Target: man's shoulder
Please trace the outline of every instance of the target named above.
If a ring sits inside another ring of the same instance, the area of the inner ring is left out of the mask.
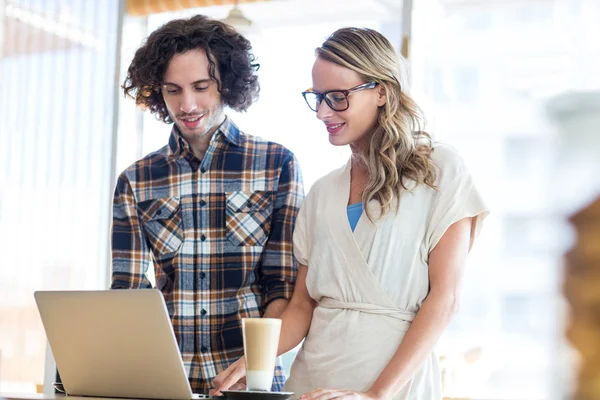
[[[173,160],[169,152],[169,146],[167,145],[157,150],[150,153],[135,162],[122,171],[120,177],[126,179],[131,182],[137,181],[141,179],[140,177],[148,177],[153,175],[144,172],[152,170],[156,171],[162,169],[168,170],[168,165],[173,162]]]
[[[295,156],[293,152],[285,146],[277,142],[271,141],[259,136],[250,134],[240,131],[240,144],[249,151],[258,154],[269,156],[281,157],[282,162],[292,161],[295,160]]]

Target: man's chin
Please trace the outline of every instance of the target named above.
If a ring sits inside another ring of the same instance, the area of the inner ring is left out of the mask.
[[[184,138],[187,140],[198,138],[205,136],[209,131],[209,130],[205,128],[206,127],[202,125],[196,128],[192,129],[190,129],[186,127],[179,124],[177,124],[178,127]]]

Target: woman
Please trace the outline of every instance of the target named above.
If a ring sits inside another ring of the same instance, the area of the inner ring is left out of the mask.
[[[458,288],[466,258],[487,211],[462,160],[450,146],[432,143],[429,136],[420,130],[420,112],[413,100],[403,91],[401,63],[389,41],[375,30],[344,28],[333,33],[318,50],[312,72],[313,88],[303,94],[308,104],[325,124],[332,145],[351,145],[352,155],[346,166],[327,175],[314,184],[299,213],[294,233],[294,253],[300,264],[293,298],[283,314],[279,354],[287,352],[306,339],[294,363],[285,388],[303,399],[441,399],[439,361],[433,352],[434,346],[458,307]],[[225,390],[246,374],[243,360],[238,360],[215,379],[215,393]]]

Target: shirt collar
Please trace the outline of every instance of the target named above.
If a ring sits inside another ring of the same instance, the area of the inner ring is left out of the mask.
[[[240,146],[242,141],[241,138],[241,132],[237,126],[227,115],[225,121],[221,125],[219,129],[216,133],[212,140],[218,139],[217,135],[218,136],[222,136],[228,141],[232,144],[236,146]]]
[[[226,116],[224,121],[217,130],[211,139],[211,143],[225,140],[236,146],[241,146],[241,132],[235,123],[227,116]],[[176,124],[173,125],[169,141],[169,147],[173,155],[178,156],[185,156],[192,153],[189,143],[185,140]]]

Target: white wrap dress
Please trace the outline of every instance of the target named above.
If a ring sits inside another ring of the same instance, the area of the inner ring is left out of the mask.
[[[397,213],[394,205],[391,212],[371,223],[364,211],[353,233],[346,212],[350,189],[350,161],[343,167],[328,174],[316,182],[307,196],[298,216],[294,234],[294,253],[299,262],[308,266],[306,284],[310,296],[317,302],[309,332],[293,364],[285,390],[295,392],[296,397],[318,388],[330,388],[367,391],[393,356],[429,291],[428,256],[449,226],[466,217],[472,217],[471,244],[488,212],[460,156],[449,145],[435,144],[432,158],[437,167],[436,190],[422,184],[401,194]],[[441,380],[437,356],[432,353],[408,384],[394,399],[441,400]],[[372,200],[367,206],[375,217],[379,217],[379,204]]]

